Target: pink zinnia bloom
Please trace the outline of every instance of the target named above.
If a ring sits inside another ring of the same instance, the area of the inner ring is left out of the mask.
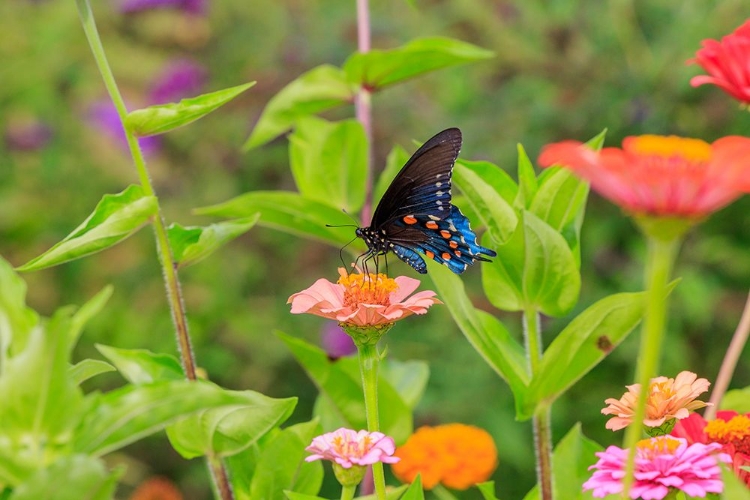
[[[750,488],[750,413],[742,415],[734,411],[718,411],[715,420],[708,422],[701,416],[697,414],[692,414],[686,419],[678,422],[671,434],[686,439],[688,443],[719,443],[724,451],[731,457],[732,469],[735,475]]]
[[[646,407],[646,415],[642,425],[649,427],[658,427],[671,419],[683,419],[688,417],[690,411],[705,407],[709,404],[695,399],[700,395],[707,391],[710,385],[707,379],[699,378],[694,373],[687,371],[682,371],[674,379],[661,376],[651,380]],[[606,415],[616,415],[607,422],[606,428],[615,431],[626,427],[631,423],[640,392],[640,383],[627,386],[628,391],[619,400],[610,397],[604,401],[608,406],[600,411]]]
[[[731,34],[723,37],[721,41],[707,39],[702,42],[703,47],[697,51],[696,57],[687,62],[699,64],[709,74],[692,77],[690,84],[695,87],[705,84],[714,84],[736,99],[744,103],[750,103],[750,19]]]
[[[622,148],[604,148],[599,153],[576,141],[564,141],[544,147],[539,158],[540,165],[547,167],[557,164],[564,166],[591,183],[592,188],[631,214],[693,219],[705,216],[723,207],[750,190],[750,139],[737,136],[724,137],[710,144],[701,140],[670,136],[644,135],[627,137],[623,141]]]
[[[370,432],[363,430],[358,432],[350,429],[340,428],[338,430],[315,437],[310,445],[305,450],[313,454],[305,459],[308,462],[321,459],[332,461],[344,468],[348,469],[355,465],[360,466],[370,465],[377,462],[390,463],[395,463],[399,461],[398,457],[393,456],[396,448],[393,439],[380,432]]]
[[[692,497],[704,497],[709,493],[720,493],[724,490],[718,461],[728,462],[729,458],[725,453],[714,453],[722,447],[718,444],[709,444],[695,443],[690,445],[683,439],[666,436],[662,436],[638,442],[635,463],[634,482],[630,492],[630,499],[660,500],[666,497],[672,489],[680,490]],[[603,452],[596,453],[600,460],[588,469],[595,469],[591,478],[583,484],[583,490],[593,490],[593,497],[603,498],[608,495],[622,493],[628,450],[611,445]]]
[[[337,283],[333,283],[323,278],[319,279],[309,288],[291,296],[287,302],[292,304],[291,312],[295,314],[308,313],[335,320],[343,324],[361,327],[375,326],[392,323],[414,314],[424,314],[430,306],[441,303],[435,296],[434,291],[422,291],[410,296],[417,288],[421,281],[404,276],[392,279],[383,274],[361,274],[357,273],[347,274],[344,268],[339,268],[340,277]]]

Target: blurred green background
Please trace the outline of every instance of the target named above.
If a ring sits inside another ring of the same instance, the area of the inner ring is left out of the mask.
[[[542,144],[566,138],[586,140],[607,127],[607,145],[618,145],[625,135],[646,133],[677,134],[712,140],[728,134],[750,135],[750,115],[715,87],[690,88],[688,79],[701,71],[686,63],[705,38],[720,38],[741,24],[749,14],[745,0],[688,2],[607,0],[378,0],[371,4],[373,48],[393,48],[419,36],[450,36],[496,51],[497,57],[482,63],[439,72],[380,93],[373,98],[376,168],[396,142],[413,151],[412,139],[424,140],[445,127],[459,126],[464,134],[463,159],[487,159],[514,173],[517,142],[535,159]],[[99,0],[92,4],[111,65],[130,107],[146,104],[159,74],[175,60],[188,60],[203,69],[201,93],[256,80],[257,85],[227,106],[198,122],[164,136],[148,164],[168,221],[194,226],[212,221],[192,215],[191,208],[209,205],[255,189],[293,190],[284,137],[249,153],[239,151],[267,101],[294,77],[322,63],[341,64],[356,47],[355,2],[331,0],[205,0],[205,12],[192,12],[187,2],[126,13],[123,1]],[[88,215],[104,193],[115,193],[138,180],[127,153],[91,117],[91,109],[107,96],[83,35],[73,0],[7,0],[0,3],[0,202],[0,255],[19,266],[60,240]],[[207,260],[181,273],[197,361],[213,380],[228,388],[257,390],[272,396],[300,396],[300,403],[290,422],[307,420],[317,391],[274,334],[277,329],[318,343],[323,319],[291,315],[285,299],[322,276],[335,280],[339,250],[263,228],[254,229]],[[387,337],[389,357],[428,360],[432,369],[428,389],[415,417],[415,425],[460,422],[483,426],[495,437],[501,460],[495,478],[500,498],[521,498],[535,482],[530,424],[514,422],[511,392],[468,345],[444,308],[436,307],[426,317],[402,322]],[[686,368],[713,380],[742,309],[750,279],[750,198],[745,197],[692,232],[684,244],[675,274],[684,278],[673,296],[667,348],[662,372],[669,377]],[[46,315],[62,304],[82,303],[109,282],[117,287],[113,299],[85,332],[77,356],[99,358],[94,343],[177,354],[151,232],[146,229],[112,250],[49,270],[23,275],[29,285],[29,304]],[[643,246],[632,224],[611,204],[592,194],[582,234],[583,287],[578,311],[611,292],[640,290]],[[632,380],[638,336],[634,335],[553,407],[554,441],[580,420],[585,434],[606,446],[622,438],[604,430],[603,399],[620,395]],[[159,473],[175,481],[187,499],[209,498],[204,462],[184,462],[161,436],[142,441],[111,460],[129,463],[122,496],[146,477]],[[478,305],[483,306],[478,271],[472,268],[464,278]],[[750,385],[750,369],[746,353],[732,387]],[[118,375],[106,374],[87,384],[89,389],[121,385]],[[547,342],[566,324],[566,318],[544,321]],[[521,331],[518,314],[501,315],[512,332]],[[325,115],[332,119],[353,115],[350,107]],[[391,266],[397,274],[416,274],[399,263]],[[321,494],[336,495],[329,483]],[[461,498],[479,498],[474,491]]]

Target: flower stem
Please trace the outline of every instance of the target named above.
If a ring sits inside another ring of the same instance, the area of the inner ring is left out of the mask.
[[[553,500],[552,444],[551,433],[551,415],[550,408],[546,406],[535,413],[532,421],[535,447],[537,482],[538,482],[541,500]],[[541,332],[538,312],[534,307],[529,307],[524,310],[523,318],[524,336],[530,372],[532,376],[538,372],[542,357]]]
[[[365,189],[366,194],[361,216],[363,225],[369,225],[371,216],[372,204],[373,166],[373,141],[371,95],[370,89],[361,86],[355,97],[355,117],[361,124],[364,130],[368,149]],[[358,52],[363,53],[369,52],[371,43],[371,37],[368,0],[357,0]]]
[[[713,420],[723,397],[726,392],[739,359],[750,334],[750,292],[749,294],[744,309],[727,351],[724,358],[711,395],[710,402],[713,405],[707,407],[703,417],[707,420]]]
[[[677,237],[664,239],[647,235],[648,249],[645,270],[645,279],[647,287],[646,309],[636,371],[636,377],[641,389],[631,424],[627,428],[624,439],[624,446],[629,452],[623,484],[625,498],[629,498],[629,494],[633,481],[636,445],[642,436],[642,429],[650,381],[657,373],[661,354],[666,322],[667,286],[681,238]]]
[[[355,494],[356,486],[342,486],[341,500],[351,500],[353,499]]]
[[[158,198],[156,198],[157,210],[153,223],[157,246],[157,252],[163,273],[168,301],[174,325],[184,373],[187,379],[196,380],[195,358],[192,350],[183,298],[176,265],[169,242]],[[91,8],[88,0],[75,0],[84,31],[106,88],[119,116],[144,194],[151,196],[156,196],[150,180],[143,155],[137,140],[130,130],[124,125],[127,112],[125,104],[107,60],[98,32]],[[217,457],[207,457],[208,467],[211,472],[214,484],[222,500],[233,500],[233,495],[224,464]]]
[[[378,375],[379,355],[376,345],[368,345],[358,344],[358,356],[363,386],[367,424],[369,433],[379,431],[378,400]],[[383,466],[381,462],[372,463],[373,478],[377,500],[385,500],[385,482]]]

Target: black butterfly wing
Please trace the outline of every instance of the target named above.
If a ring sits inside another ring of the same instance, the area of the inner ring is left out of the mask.
[[[452,169],[460,151],[462,140],[461,131],[457,128],[451,128],[440,132],[423,144],[412,156],[397,174],[384,194],[373,215],[370,227],[377,231],[393,221],[410,215],[415,216],[433,216],[441,220],[449,217],[451,197],[451,179]]]

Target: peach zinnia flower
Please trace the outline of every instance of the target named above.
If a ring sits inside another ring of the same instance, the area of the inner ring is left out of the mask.
[[[183,496],[177,488],[169,479],[162,477],[152,477],[142,483],[131,495],[130,500],[183,500]]]
[[[597,152],[576,141],[565,141],[544,147],[538,161],[542,166],[563,165],[590,182],[593,189],[628,212],[637,215],[643,215],[692,219],[706,216],[730,203],[750,189],[750,139],[737,136],[724,137],[710,144],[701,140],[670,136],[645,135],[626,137],[621,148],[605,148]]]
[[[688,417],[690,411],[705,407],[709,404],[695,399],[701,394],[708,390],[710,383],[705,378],[697,378],[697,374],[687,371],[682,371],[674,379],[661,376],[651,380],[646,407],[646,416],[643,422],[644,426],[654,428],[659,427],[667,421],[673,419],[683,419]],[[640,392],[640,383],[627,386],[628,391],[619,400],[610,397],[604,401],[609,405],[600,412],[606,415],[617,415],[606,423],[606,428],[614,431],[627,427],[631,422]]]
[[[722,445],[722,450],[731,457],[733,473],[750,488],[750,413],[743,415],[739,414],[735,411],[718,411],[715,420],[707,422],[703,417],[697,414],[692,414],[686,419],[679,422],[672,431],[672,435],[687,439],[687,443],[707,443],[714,442]]]
[[[456,423],[433,427],[425,426],[420,428],[409,438],[405,444],[397,449],[395,455],[402,460],[398,463],[393,465],[392,470],[395,476],[403,482],[412,482],[419,473],[424,489],[432,489],[439,483],[454,489],[464,490],[489,478],[497,466],[497,450],[491,436],[484,430],[477,427]]]
[[[344,468],[349,468],[356,465],[362,466],[373,464],[377,462],[390,463],[399,462],[398,458],[393,456],[395,449],[394,439],[379,432],[370,432],[363,430],[358,432],[350,429],[340,428],[338,430],[315,437],[312,442],[305,450],[313,454],[305,459],[308,462],[321,459],[329,460],[338,464]]]
[[[422,291],[410,296],[419,286],[420,281],[403,275],[392,280],[384,274],[361,274],[357,273],[347,274],[344,268],[339,268],[340,277],[337,283],[333,283],[323,278],[319,279],[309,288],[291,296],[287,302],[292,304],[291,312],[295,314],[308,313],[335,320],[343,324],[361,327],[377,326],[391,323],[414,314],[424,314],[430,306],[441,303],[435,296],[434,291]]]
[[[714,84],[736,99],[746,104],[750,103],[750,19],[731,34],[723,37],[721,41],[707,39],[702,42],[703,47],[697,51],[696,57],[687,62],[699,64],[709,74],[692,77],[690,84],[695,87],[705,84]]]

